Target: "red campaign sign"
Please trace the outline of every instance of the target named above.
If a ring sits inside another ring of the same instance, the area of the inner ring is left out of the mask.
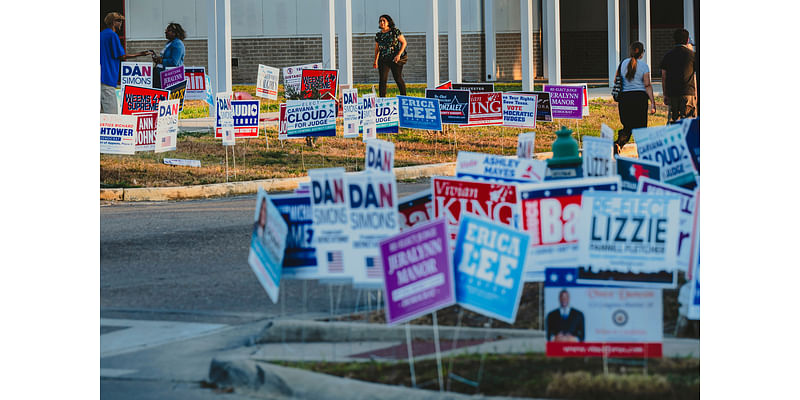
[[[278,130],[279,138],[287,136],[287,132],[286,109],[286,103],[280,103],[279,126]]]
[[[168,100],[170,94],[169,90],[147,88],[129,85],[126,85],[123,90],[122,115],[132,115],[134,114],[158,112],[158,102],[162,100]]]
[[[517,192],[516,185],[510,184],[464,180],[456,178],[435,177],[432,179],[434,200],[434,214],[437,218],[444,217],[448,223],[448,230],[451,248],[454,248],[457,231],[461,217],[464,212],[471,213],[507,225],[514,226],[515,217],[518,213]]]
[[[305,93],[307,91],[311,91],[312,88],[317,88],[324,99],[328,93],[334,99],[336,98],[337,90],[338,70],[304,69],[301,76],[301,93]],[[312,95],[309,93],[304,96],[309,99]]]
[[[186,89],[188,91],[200,91],[205,92],[206,88],[205,83],[205,76],[204,69],[196,68],[185,68],[184,72],[187,84]]]
[[[530,246],[553,245],[578,242],[578,217],[580,213],[582,194],[538,199],[521,200],[523,230],[530,234]]]
[[[406,197],[398,201],[398,212],[400,223],[399,223],[401,230],[405,230],[433,219],[433,202],[429,191],[426,195]]]
[[[551,357],[601,357],[605,355],[606,357],[635,358],[659,358],[663,357],[662,343],[612,343],[546,342],[546,356]]]
[[[155,150],[155,145],[157,126],[157,112],[154,113],[145,113],[137,114],[137,131],[135,145],[137,150]]]
[[[503,125],[502,92],[493,92],[491,93],[470,93],[469,104],[470,109],[469,114],[469,124],[459,126],[463,127],[480,126],[499,125]]]
[[[435,89],[452,89],[452,82],[450,81],[448,81],[436,87]]]

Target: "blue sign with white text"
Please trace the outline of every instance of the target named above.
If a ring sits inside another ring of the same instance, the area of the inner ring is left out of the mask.
[[[469,123],[469,116],[470,92],[467,90],[453,90],[431,89],[426,89],[425,98],[438,99],[442,123],[445,124],[452,124],[463,125]]]
[[[271,196],[272,201],[284,219],[288,228],[288,234],[286,242],[286,248],[283,261],[283,276],[287,279],[316,279],[317,265],[316,251],[312,243],[314,233],[311,206],[311,200],[310,193],[302,194],[277,195]]]
[[[457,302],[464,307],[478,313],[512,324],[515,320],[523,285],[523,273],[529,238],[527,234],[519,232],[512,227],[504,225],[470,214],[465,214],[461,217],[454,255],[454,266]]]
[[[405,128],[442,131],[442,121],[440,113],[439,102],[437,99],[431,99],[416,97],[397,95],[398,102],[399,126]]]

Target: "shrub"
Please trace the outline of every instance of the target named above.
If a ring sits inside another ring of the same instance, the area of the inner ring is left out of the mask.
[[[659,375],[621,375],[617,374],[601,375],[593,375],[584,371],[577,372],[559,373],[554,375],[546,390],[546,397],[578,399],[672,399],[674,395],[666,377]]]

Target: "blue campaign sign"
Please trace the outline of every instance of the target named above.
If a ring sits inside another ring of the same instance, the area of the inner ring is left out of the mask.
[[[439,101],[435,99],[431,99],[416,97],[398,95],[399,107],[398,105],[399,126],[405,128],[442,131],[442,121],[440,112]]]
[[[397,98],[376,98],[376,119],[377,133],[382,134],[395,133],[399,133],[398,120],[398,105],[399,103]]]
[[[283,217],[288,227],[288,233],[282,268],[283,277],[287,279],[317,279],[317,268],[316,251],[312,243],[314,235],[310,192],[303,194],[275,195],[271,197],[273,203]]]
[[[470,92],[467,90],[448,90],[426,89],[426,98],[438,99],[440,108],[441,118],[443,124],[453,124],[464,125],[469,123],[469,108]]]
[[[687,119],[682,120],[685,131],[685,135],[687,146],[692,158],[697,174],[700,175],[700,123],[699,118]]]
[[[454,255],[456,294],[457,302],[464,307],[478,313],[512,324],[515,320],[523,285],[523,273],[529,238],[527,234],[521,233],[512,227],[494,222],[471,214],[464,214],[461,218]]]
[[[661,178],[660,165],[654,162],[636,158],[629,158],[616,156],[617,172],[621,179],[622,183],[621,190],[634,192],[637,191],[638,183],[639,179],[643,177],[658,180]]]

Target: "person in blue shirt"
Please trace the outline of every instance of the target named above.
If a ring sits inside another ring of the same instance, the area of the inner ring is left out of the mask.
[[[136,57],[148,55],[150,51],[145,51],[133,54],[126,54],[117,33],[121,30],[125,17],[116,12],[110,12],[104,17],[104,22],[107,28],[100,32],[100,55],[101,77],[101,113],[114,114],[118,113],[118,109],[116,93],[116,88],[119,83],[119,73],[121,61]]]
[[[168,41],[160,55],[153,54],[153,62],[157,64],[154,79],[154,87],[161,88],[160,77],[160,73],[167,69],[183,65],[185,53],[185,47],[183,41],[186,37],[186,33],[179,23],[172,22],[165,28],[165,36]]]

